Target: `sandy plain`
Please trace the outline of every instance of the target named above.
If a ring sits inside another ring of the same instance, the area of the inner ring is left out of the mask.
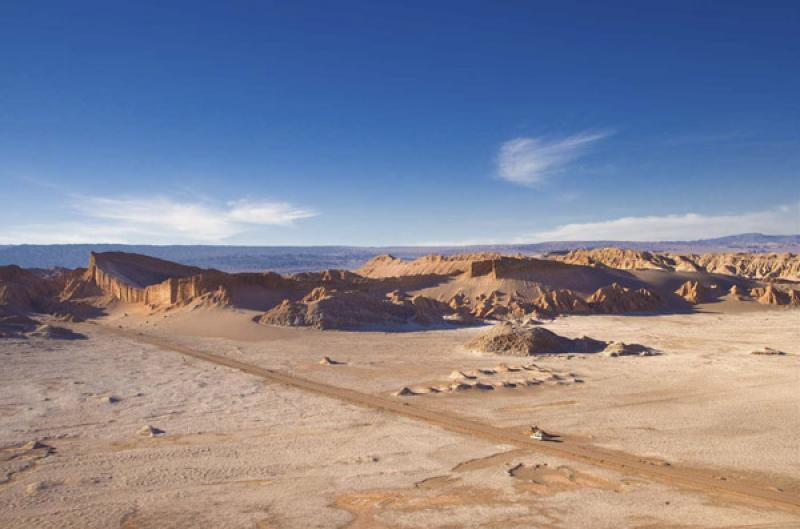
[[[612,358],[594,355],[517,358],[475,353],[463,347],[481,328],[396,332],[348,332],[266,327],[255,324],[248,312],[215,308],[142,315],[136,307],[118,305],[103,322],[72,325],[88,340],[6,340],[0,344],[3,366],[0,384],[0,527],[355,527],[454,527],[635,528],[800,527],[800,505],[792,506],[800,491],[800,310],[735,311],[717,303],[692,314],[644,316],[571,316],[545,324],[561,335],[642,343],[660,351],[658,356]],[[307,380],[417,409],[435,419],[422,421],[367,402],[364,406],[218,365],[175,350],[170,344]],[[565,436],[564,448],[629,457],[633,467],[620,469],[567,454],[563,457],[517,441],[531,423]],[[660,479],[636,471],[636,460],[679,476],[701,476],[699,483],[742,484],[786,500],[775,503]],[[453,371],[481,370],[478,378],[495,389],[394,396],[401,387],[437,387],[452,381]],[[499,437],[455,431],[435,418],[462,417],[502,432]],[[560,380],[505,388],[532,362]],[[793,354],[759,357],[750,353],[767,345]],[[147,424],[166,432],[153,438],[138,433]],[[320,365],[325,355],[341,364]]]

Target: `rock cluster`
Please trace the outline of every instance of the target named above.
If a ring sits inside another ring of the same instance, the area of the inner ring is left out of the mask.
[[[513,356],[527,356],[561,354],[584,354],[603,353],[608,356],[641,355],[646,355],[655,353],[649,348],[636,344],[626,344],[619,342],[607,342],[586,337],[572,339],[564,337],[542,327],[516,324],[505,322],[496,325],[467,343],[466,348],[482,352]]]
[[[98,314],[111,302],[144,304],[152,311],[166,311],[178,307],[211,307],[228,306],[261,311],[258,322],[269,325],[304,326],[325,329],[351,329],[405,325],[432,326],[473,323],[484,320],[521,322],[567,314],[614,314],[652,311],[679,305],[678,297],[691,304],[711,301],[714,288],[707,287],[706,271],[758,277],[793,277],[798,272],[793,254],[684,256],[614,249],[577,250],[547,259],[486,253],[443,256],[430,255],[409,262],[385,255],[371,260],[358,271],[332,270],[285,275],[270,272],[232,273],[201,269],[146,256],[119,252],[91,253],[88,269],[41,271],[26,270],[13,266],[0,266],[0,337],[21,336],[36,329],[35,314],[44,312],[62,320],[79,321]],[[785,281],[764,284],[753,280],[726,280],[713,282],[730,289],[732,297],[771,305],[800,306],[798,291]],[[674,279],[667,275],[639,274],[619,270],[642,269],[681,272],[680,278],[693,277],[673,292]]]
[[[679,296],[689,303],[692,304],[696,304],[708,301],[709,295],[708,289],[697,281],[686,281],[674,292]]]
[[[410,324],[435,325],[447,322],[458,323],[468,323],[466,319],[448,318],[459,313],[446,303],[419,295],[409,298],[399,292],[392,292],[386,299],[367,292],[352,290],[330,290],[323,287],[317,287],[299,301],[285,300],[259,318],[259,323],[269,325],[312,327],[320,329],[356,329],[373,327],[377,328]]]
[[[776,305],[797,307],[800,306],[800,296],[796,290],[792,289],[784,291],[769,283],[766,287],[760,287],[751,289],[749,294],[753,299],[759,303],[769,305]]]
[[[598,266],[626,270],[646,270],[651,269],[671,271],[702,272],[720,274],[752,279],[780,279],[800,282],[800,255],[788,253],[711,253],[700,255],[688,255],[648,252],[615,248],[597,248],[589,250],[582,249],[571,251],[565,254],[552,254],[548,258],[571,264],[586,266]]]
[[[659,296],[649,289],[643,288],[634,290],[624,287],[617,283],[614,283],[608,286],[600,288],[588,298],[588,302],[594,312],[611,314],[618,313],[648,311],[656,309],[661,303]]]
[[[420,395],[442,394],[474,390],[485,392],[504,389],[519,389],[543,385],[567,385],[584,382],[574,373],[561,373],[537,365],[533,363],[513,367],[502,363],[495,368],[481,368],[453,371],[446,381],[431,384],[408,386],[403,387],[392,394],[400,397]]]

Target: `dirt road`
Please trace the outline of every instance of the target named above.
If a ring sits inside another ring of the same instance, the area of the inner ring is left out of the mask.
[[[695,490],[748,504],[800,514],[800,489],[782,490],[765,483],[743,480],[708,469],[692,468],[652,460],[628,453],[610,450],[571,440],[567,435],[561,443],[542,442],[531,440],[525,431],[499,428],[461,416],[423,407],[400,398],[387,398],[318,382],[176,344],[156,336],[97,325],[96,329],[127,339],[234,369],[269,380],[357,405],[380,410],[423,421],[462,434],[484,438],[499,443],[510,444],[553,456],[569,459],[653,480],[669,485]]]

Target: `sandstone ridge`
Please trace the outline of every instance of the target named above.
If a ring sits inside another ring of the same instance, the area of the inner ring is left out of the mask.
[[[153,312],[186,308],[225,307],[258,311],[257,322],[267,325],[316,327],[322,329],[361,329],[406,326],[443,326],[471,324],[484,320],[521,322],[572,314],[580,315],[685,310],[691,305],[727,300],[793,307],[800,305],[798,290],[788,280],[758,280],[730,274],[767,275],[791,271],[792,257],[783,256],[778,268],[764,265],[776,256],[752,257],[747,267],[742,260],[725,274],[707,272],[700,264],[716,261],[690,256],[680,257],[612,248],[593,251],[578,251],[548,259],[487,253],[446,256],[431,255],[410,261],[384,256],[373,258],[356,271],[332,270],[284,275],[273,272],[230,273],[188,266],[147,256],[120,252],[91,253],[87,269],[28,270],[13,266],[0,267],[0,329],[4,336],[19,335],[36,327],[35,314],[50,314],[66,320],[81,320],[101,314],[111,303],[138,304]]]

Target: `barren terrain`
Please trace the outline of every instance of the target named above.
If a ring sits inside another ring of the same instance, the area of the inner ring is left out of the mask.
[[[677,299],[666,310],[620,314],[565,314],[536,323],[501,312],[470,325],[420,325],[420,314],[436,304],[396,305],[416,308],[416,322],[377,330],[321,330],[312,326],[264,325],[262,309],[254,309],[240,284],[221,279],[230,291],[201,292],[210,279],[190,276],[197,270],[176,267],[185,302],[159,306],[140,302],[141,295],[168,299],[176,290],[146,290],[120,281],[123,276],[141,286],[163,279],[162,271],[123,264],[95,275],[104,294],[98,316],[67,322],[58,314],[86,301],[63,296],[35,318],[51,325],[0,340],[3,368],[0,379],[0,527],[68,527],[417,528],[444,527],[645,528],[800,527],[800,336],[800,309],[723,296],[685,306]],[[528,348],[492,353],[475,349],[475,342],[505,320],[530,330]],[[445,276],[438,295],[447,296],[454,282],[476,296],[498,282],[479,271],[477,277]],[[670,270],[636,274],[664,298],[683,277],[672,278]],[[527,437],[532,424],[560,437],[557,442],[539,442]],[[19,306],[28,299],[16,279],[5,294]],[[536,269],[520,280],[534,297],[545,287],[531,280]],[[92,283],[68,284],[67,291],[99,295]],[[556,349],[537,355],[540,337],[556,342]],[[295,284],[271,276],[266,279],[289,293]],[[579,268],[585,279],[603,277],[587,268]],[[504,306],[503,295],[495,295],[492,308]],[[354,281],[340,274],[332,281]]]

